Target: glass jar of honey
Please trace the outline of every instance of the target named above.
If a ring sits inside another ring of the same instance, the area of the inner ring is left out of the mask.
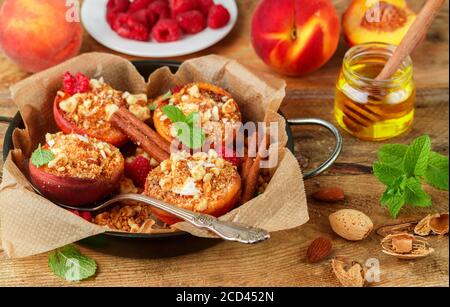
[[[394,137],[406,131],[411,126],[414,116],[414,107],[416,88],[413,77],[413,67],[411,58],[407,58],[396,73],[388,80],[376,80],[376,76],[380,73],[387,61],[393,54],[395,46],[382,43],[368,43],[353,47],[346,53],[336,87],[335,106],[335,116],[339,125],[349,133],[363,140],[378,141]]]

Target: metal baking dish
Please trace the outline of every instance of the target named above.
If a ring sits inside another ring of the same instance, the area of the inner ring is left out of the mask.
[[[286,130],[288,137],[288,142],[287,146],[293,153],[294,147],[293,136],[291,126],[300,125],[319,125],[328,129],[335,136],[336,142],[335,150],[329,158],[317,168],[305,174],[304,179],[316,176],[330,167],[338,157],[342,148],[342,138],[338,130],[330,123],[320,119],[307,118],[303,119],[286,119]],[[106,242],[98,237],[116,237],[116,239],[124,238],[147,239],[159,239],[171,237],[179,237],[187,233],[182,232],[168,233],[146,234],[127,233],[121,232],[109,231],[103,234],[83,241],[102,245]],[[157,69],[166,66],[168,66],[174,74],[182,63],[176,61],[154,60],[142,60],[132,62],[141,75],[146,79]],[[0,116],[0,122],[9,124],[4,140],[3,147],[3,160],[6,160],[9,152],[13,147],[12,140],[12,133],[17,128],[23,128],[24,126],[20,113],[19,112],[12,118]],[[172,251],[174,247],[168,241],[168,250]],[[138,247],[137,252],[140,251]]]

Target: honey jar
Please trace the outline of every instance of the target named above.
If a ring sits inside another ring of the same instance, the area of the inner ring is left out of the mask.
[[[335,116],[339,125],[349,133],[363,140],[378,141],[394,137],[408,130],[413,121],[416,88],[413,76],[413,65],[410,56],[406,59],[398,70],[389,80],[375,80],[387,61],[393,54],[395,46],[382,43],[368,43],[355,46],[348,51],[344,58],[342,68],[337,81],[335,100]]]

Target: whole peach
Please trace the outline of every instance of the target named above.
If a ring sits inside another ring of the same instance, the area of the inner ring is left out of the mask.
[[[256,52],[264,62],[277,71],[290,76],[299,76],[314,71],[326,63],[332,56],[336,50],[339,40],[339,20],[335,9],[330,0],[262,0],[256,9],[252,21],[252,29],[251,33],[252,43]]]
[[[80,49],[82,40],[82,27],[80,22],[66,20],[66,15],[69,9],[66,5],[66,0],[5,0],[0,10],[0,46],[5,55],[15,63],[22,69],[29,72],[36,72],[55,65],[77,55]]]

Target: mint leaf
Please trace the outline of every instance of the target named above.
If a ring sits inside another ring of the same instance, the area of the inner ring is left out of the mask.
[[[379,161],[390,166],[400,169],[402,169],[403,165],[403,160],[407,151],[408,147],[407,145],[399,144],[389,144],[381,147],[378,152],[378,157]]]
[[[160,101],[164,101],[172,97],[173,93],[169,90],[167,93],[160,97]]]
[[[157,102],[154,102],[150,104],[149,103],[148,107],[150,111],[154,111],[156,108],[158,104]]]
[[[432,202],[430,197],[423,189],[420,180],[414,177],[406,179],[405,190],[405,202],[410,205],[418,207],[426,207],[431,206]]]
[[[49,150],[42,149],[41,144],[39,144],[38,148],[32,153],[31,158],[31,162],[34,166],[39,167],[40,167],[47,164],[55,158],[54,154]]]
[[[382,183],[386,185],[386,189],[381,199],[382,206],[387,207],[392,217],[396,217],[404,204],[406,204],[416,207],[427,207],[432,205],[431,197],[423,190],[421,180],[425,181],[434,187],[448,191],[449,187],[449,158],[435,152],[431,151],[431,140],[429,136],[425,135],[416,139],[408,146],[400,144],[393,144],[382,146],[378,152],[378,157],[379,161],[375,161],[373,165],[374,174]]]
[[[399,212],[405,203],[405,197],[404,193],[400,190],[396,188],[392,188],[388,187],[382,196],[381,201],[382,205],[387,208],[390,214],[393,218],[396,218]]]
[[[174,130],[175,128],[177,132],[176,135],[178,136],[183,135],[187,135],[187,137],[189,137],[191,128],[187,123],[183,122],[177,122],[173,124]]]
[[[435,188],[448,191],[449,189],[449,159],[445,156],[435,152],[431,152],[428,163],[427,169],[423,177],[426,182]]]
[[[48,265],[53,272],[58,276],[68,281],[79,281],[90,277],[94,275],[96,271],[97,267],[96,262],[92,259],[86,256],[82,255],[74,245],[68,245],[61,248],[55,250],[49,253],[48,258]]]
[[[373,166],[373,170],[375,175],[380,181],[381,182],[386,185],[390,185],[394,184],[395,180],[402,175],[403,175],[403,171],[396,168],[388,164],[386,164],[376,161]]]
[[[431,149],[431,140],[429,136],[425,135],[418,138],[413,141],[410,145],[405,154],[403,164],[403,168],[406,173],[408,177],[415,176],[423,176],[427,169],[429,157]]]
[[[197,112],[193,112],[189,114],[186,119],[186,123],[191,126],[195,125],[194,124],[198,122],[199,113]]]
[[[186,121],[186,117],[182,111],[178,108],[175,106],[168,105],[163,107],[162,106],[162,110],[165,115],[169,118],[172,123],[180,122],[184,122]]]
[[[168,105],[170,106],[164,106],[162,110],[166,116],[170,119],[174,126],[177,131],[177,135],[179,140],[185,145],[192,149],[197,149],[202,147],[206,140],[206,136],[201,128],[194,126],[198,121],[199,112],[195,112],[191,113],[186,117],[180,109],[175,106]]]

